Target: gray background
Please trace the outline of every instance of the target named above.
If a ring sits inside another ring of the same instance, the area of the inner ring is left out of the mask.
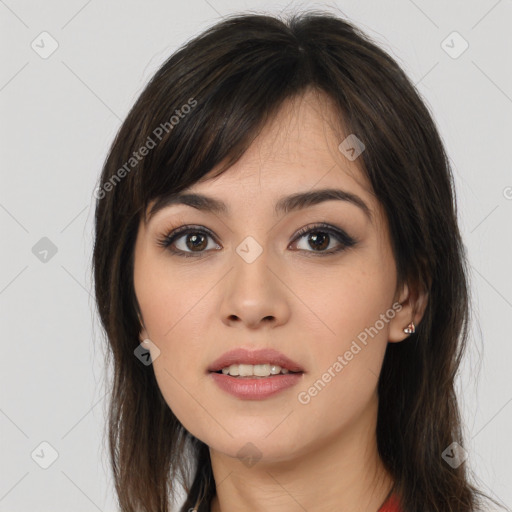
[[[474,308],[471,348],[459,381],[470,463],[486,491],[512,506],[512,424],[511,339],[508,321],[512,313],[511,231],[512,177],[509,154],[512,119],[511,0],[467,1],[342,1],[329,3],[199,0],[175,3],[161,1],[30,1],[0,0],[2,64],[0,68],[1,164],[0,216],[2,244],[0,272],[0,304],[3,345],[0,415],[1,443],[0,511],[116,511],[112,481],[102,439],[105,409],[104,344],[94,308],[90,263],[92,247],[94,190],[108,148],[125,115],[155,70],[177,47],[226,14],[247,9],[276,13],[288,5],[288,9],[322,7],[348,16],[396,58],[417,86],[434,115],[452,161],[457,187],[460,223],[471,264]],[[58,44],[57,50],[45,59],[39,53],[51,49],[49,36],[39,36],[46,30]],[[456,30],[470,46],[459,56],[463,41],[449,35]],[[50,463],[53,449],[59,456],[46,470],[39,466]]]

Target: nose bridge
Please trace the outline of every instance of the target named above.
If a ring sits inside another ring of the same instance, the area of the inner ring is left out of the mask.
[[[252,236],[247,236],[235,249],[234,262],[234,272],[232,277],[232,281],[238,293],[243,292],[247,299],[254,300],[259,296],[268,292],[271,286],[270,277],[271,273],[268,268],[269,261],[268,257],[269,253],[268,249],[264,249],[262,245]]]
[[[271,262],[268,257],[270,253],[252,236],[248,236],[235,248],[233,263],[234,268],[228,279],[228,284],[224,298],[221,312],[225,321],[237,319],[248,325],[254,326],[264,319],[271,319],[278,323],[285,321],[288,315],[288,306],[286,302],[285,290],[276,275],[276,271],[271,271]]]

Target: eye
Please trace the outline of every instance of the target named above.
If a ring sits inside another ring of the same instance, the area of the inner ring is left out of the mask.
[[[318,255],[327,255],[340,252],[355,245],[357,241],[340,229],[324,223],[320,223],[313,226],[307,226],[299,231],[294,240],[294,244],[296,241],[308,237],[302,247],[298,247],[299,250],[304,250],[307,252],[318,253]],[[332,247],[333,240],[338,240],[338,246]],[[309,251],[308,247],[314,249]],[[330,247],[330,250],[325,250]]]
[[[167,249],[174,254],[185,257],[199,257],[206,253],[208,249],[221,249],[221,246],[215,242],[215,238],[211,232],[204,227],[185,225],[174,230],[157,241],[158,245]],[[307,226],[299,231],[296,235],[294,240],[289,247],[307,236],[307,239],[302,247],[298,247],[299,250],[311,253],[315,253],[320,256],[334,254],[342,251],[355,245],[357,241],[340,229],[325,223],[321,223],[313,226]],[[337,241],[337,247],[332,248],[333,241]],[[209,239],[213,240],[213,244],[209,244]]]
[[[176,229],[158,241],[157,244],[167,249],[173,253],[180,256],[189,257],[203,254],[209,245],[208,238],[213,239],[213,235],[208,231],[202,228],[191,226],[183,226]],[[218,249],[222,248],[216,242],[213,246]]]

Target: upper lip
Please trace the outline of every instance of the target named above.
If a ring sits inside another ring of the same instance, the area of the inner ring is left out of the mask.
[[[217,359],[208,367],[208,371],[212,372],[216,372],[233,364],[249,364],[253,365],[262,364],[267,364],[276,365],[294,372],[302,372],[304,371],[300,365],[283,354],[273,349],[269,348],[254,350],[250,350],[239,348],[225,353]]]

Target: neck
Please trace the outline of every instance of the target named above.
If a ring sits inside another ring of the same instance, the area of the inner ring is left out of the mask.
[[[292,509],[302,509],[311,512],[326,512],[334,510],[342,512],[377,512],[389,494],[393,481],[383,465],[377,451],[376,434],[376,409],[376,403],[351,425],[343,427],[343,431],[330,438],[320,440],[313,446],[309,446],[298,453],[277,462],[261,459],[249,468],[236,459],[210,449],[213,475],[216,483],[216,493],[211,503],[211,512],[226,512],[234,510],[238,512],[287,512]]]

